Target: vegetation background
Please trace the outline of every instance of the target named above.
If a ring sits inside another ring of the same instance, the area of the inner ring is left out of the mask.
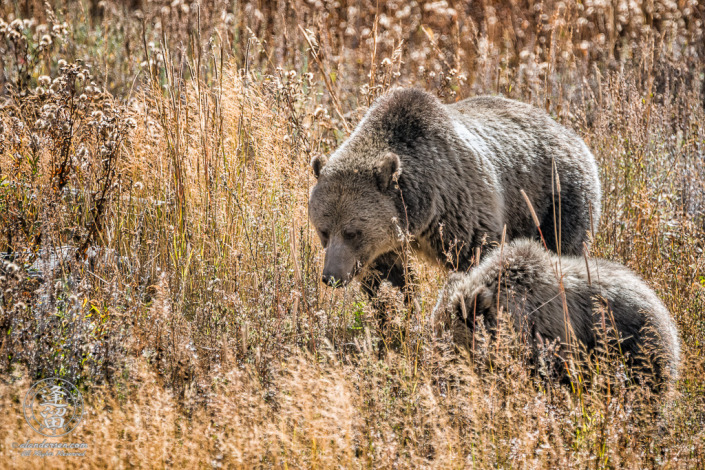
[[[269,0],[245,2],[1,0],[0,25],[0,333],[0,452],[3,468],[125,467],[244,468],[705,468],[705,37],[705,4],[696,0],[473,1]],[[667,401],[636,384],[619,356],[607,351],[581,367],[568,386],[527,373],[525,351],[509,331],[491,344],[480,341],[471,355],[456,351],[447,338],[434,338],[427,323],[445,274],[428,264],[412,262],[420,278],[412,305],[394,301],[388,331],[380,333],[372,310],[355,285],[336,291],[321,286],[322,249],[307,219],[307,197],[314,180],[307,165],[313,155],[330,152],[344,140],[374,98],[394,85],[423,87],[448,102],[480,94],[501,94],[545,108],[555,119],[579,132],[598,159],[604,191],[603,217],[590,254],[622,262],[640,273],[665,301],[681,329],[683,365],[675,396]],[[90,444],[83,458],[21,458],[12,443],[38,439],[21,416],[21,401],[33,380],[58,375],[79,385],[87,404],[85,422],[66,439]]]

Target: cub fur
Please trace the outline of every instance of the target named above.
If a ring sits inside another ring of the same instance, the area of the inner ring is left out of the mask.
[[[586,259],[582,257],[559,256],[547,251],[538,241],[521,239],[495,250],[468,273],[456,273],[450,276],[434,312],[433,324],[437,327],[454,323],[456,327],[473,329],[480,320],[490,333],[496,327],[500,310],[507,313],[515,330],[536,350],[539,342],[558,340],[564,353],[579,342],[589,351],[597,346],[600,339],[612,334],[613,344],[617,345],[614,331],[618,334],[619,350],[628,357],[633,366],[642,367],[649,363],[659,382],[668,382],[677,379],[680,354],[678,330],[670,313],[658,297],[637,274],[622,265],[600,259]]]

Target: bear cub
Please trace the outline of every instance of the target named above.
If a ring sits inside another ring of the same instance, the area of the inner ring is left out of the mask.
[[[620,351],[628,357],[631,365],[654,373],[657,383],[672,382],[677,378],[680,353],[678,330],[670,313],[658,297],[636,273],[621,265],[600,259],[586,259],[582,257],[560,257],[548,251],[538,241],[521,239],[495,250],[468,273],[456,273],[450,276],[434,312],[433,322],[436,327],[455,324],[454,328],[473,329],[480,320],[491,333],[496,326],[499,310],[507,313],[513,327],[531,347],[534,357],[540,341],[559,341],[561,357],[578,341],[589,351],[597,347],[601,331],[612,331],[612,345],[619,345]],[[615,339],[614,332],[618,333],[619,339]]]

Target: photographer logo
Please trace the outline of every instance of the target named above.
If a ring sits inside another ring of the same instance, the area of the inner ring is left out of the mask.
[[[66,435],[75,429],[83,418],[83,398],[77,388],[71,383],[65,380],[55,377],[42,380],[34,384],[26,394],[23,404],[25,418],[29,425],[37,432],[47,437],[58,437]]]

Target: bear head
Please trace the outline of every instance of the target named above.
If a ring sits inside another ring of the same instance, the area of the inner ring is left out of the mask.
[[[394,197],[396,183],[401,173],[401,163],[398,155],[389,151],[381,151],[378,158],[366,159],[366,165],[337,165],[333,160],[342,157],[336,156],[329,161],[323,156],[313,158],[311,165],[317,181],[311,192],[309,202],[309,218],[316,229],[325,250],[325,259],[322,277],[323,282],[334,287],[343,286],[364,270],[378,257],[394,249],[399,245],[397,225],[400,217]]]

